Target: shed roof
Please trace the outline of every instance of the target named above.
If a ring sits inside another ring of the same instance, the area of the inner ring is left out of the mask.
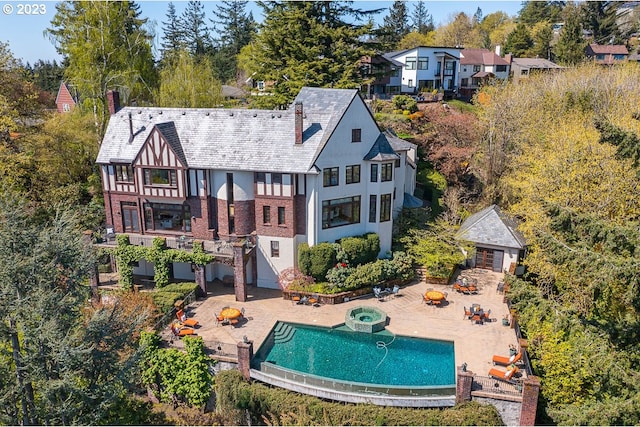
[[[472,215],[465,220],[461,226],[456,236],[459,239],[473,242],[479,245],[484,244],[503,247],[522,249],[527,245],[523,235],[518,231],[516,222],[510,217],[502,212],[498,206],[494,204]]]

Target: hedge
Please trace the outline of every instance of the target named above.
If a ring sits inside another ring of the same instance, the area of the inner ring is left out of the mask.
[[[327,273],[336,263],[336,251],[333,245],[326,242],[322,242],[310,248],[306,243],[300,244],[298,248],[299,260],[299,265],[300,271],[309,276],[313,276],[316,281],[324,281]]]
[[[476,402],[464,403],[451,408],[435,409],[386,407],[366,404],[352,404],[324,401],[316,397],[300,394],[283,389],[269,386],[258,382],[246,382],[238,371],[230,370],[217,373],[215,381],[217,412],[224,413],[247,411],[251,417],[251,425],[264,425],[266,420],[268,425],[450,425],[502,425],[503,423],[495,407],[490,405],[482,405]]]
[[[161,288],[157,288],[151,293],[154,304],[157,306],[160,313],[168,313],[174,306],[175,302],[186,297],[190,293],[197,289],[198,285],[192,282],[185,282],[181,283],[173,283]]]
[[[356,266],[373,262],[377,259],[378,254],[380,251],[380,240],[378,235],[374,233],[370,233],[362,236],[349,237],[341,239],[340,244],[341,248],[346,253],[350,266]]]

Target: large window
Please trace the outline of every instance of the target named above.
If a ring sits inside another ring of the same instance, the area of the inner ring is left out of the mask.
[[[146,230],[164,231],[191,232],[191,217],[190,206],[185,204],[144,203],[145,225]]]
[[[418,70],[426,70],[428,69],[429,59],[428,57],[418,57],[418,61],[417,66]]]
[[[507,70],[507,65],[497,65],[496,68],[496,72],[506,72]]]
[[[416,68],[416,57],[407,57],[405,61],[405,69],[408,70],[415,70]]]
[[[358,223],[360,222],[360,196],[356,196],[352,197],[349,197],[331,200],[322,201],[322,227],[323,229]]]
[[[372,164],[371,163],[370,176],[370,181],[373,182],[377,182],[378,180],[378,164],[374,164],[376,163]]]
[[[116,179],[117,182],[134,182],[133,169],[131,165],[115,165]]]
[[[177,175],[176,170],[170,169],[144,169],[144,184],[148,186],[166,186],[177,187]]]
[[[377,196],[375,195],[370,195],[369,206],[369,222],[371,223],[375,223],[376,221],[377,207]]]
[[[360,181],[360,165],[353,165],[351,166],[347,166],[346,169],[346,184],[359,183]]]
[[[381,174],[381,181],[383,182],[390,181],[392,180],[393,172],[393,163],[384,163],[383,165],[382,163]]]
[[[339,186],[339,167],[333,168],[325,168],[323,171],[323,187],[335,186]]]
[[[380,222],[382,222],[389,221],[391,217],[390,212],[391,214],[391,194],[383,194],[382,196],[381,194],[380,216]]]

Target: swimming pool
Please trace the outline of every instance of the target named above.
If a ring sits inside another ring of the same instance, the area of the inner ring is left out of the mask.
[[[263,364],[280,367],[293,371],[346,382],[396,387],[455,386],[454,346],[452,342],[391,335],[388,331],[372,333],[355,332],[343,326],[335,328],[328,328],[284,322],[278,322],[257,352],[252,362],[252,368],[260,370]]]

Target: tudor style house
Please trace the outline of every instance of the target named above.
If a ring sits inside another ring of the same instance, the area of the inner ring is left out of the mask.
[[[277,289],[277,276],[282,270],[296,265],[297,249],[300,243],[315,244],[370,232],[380,234],[381,256],[391,249],[392,220],[402,207],[406,192],[411,197],[415,187],[416,146],[379,129],[370,111],[356,90],[303,88],[289,110],[207,109],[132,107],[119,108],[117,94],[110,91],[108,98],[111,117],[97,159],[101,170],[107,222],[111,232],[128,234],[132,244],[148,245],[153,237],[164,236],[169,247],[189,249],[189,242],[202,240],[205,251],[215,256],[215,261],[205,267],[202,280],[233,278],[237,299],[246,298],[246,284]],[[175,262],[172,267],[172,277],[194,281],[193,265]],[[153,265],[141,259],[133,273],[153,277]]]

